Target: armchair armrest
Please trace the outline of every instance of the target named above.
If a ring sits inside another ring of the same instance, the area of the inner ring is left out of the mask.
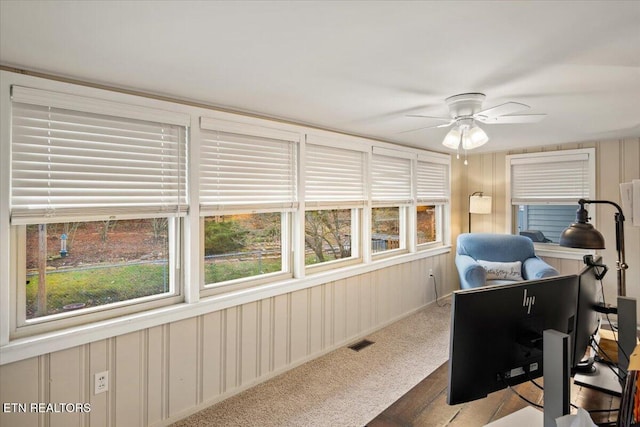
[[[468,289],[483,286],[486,282],[486,270],[481,266],[471,257],[467,255],[458,254],[455,259],[455,263],[459,273],[460,279],[460,284],[462,289]]]
[[[522,267],[523,273],[523,278],[527,280],[538,279],[542,278],[556,276],[560,273],[554,268],[541,259],[537,257],[532,257],[525,260]]]

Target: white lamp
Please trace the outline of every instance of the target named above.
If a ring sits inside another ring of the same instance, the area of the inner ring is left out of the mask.
[[[459,130],[456,128],[452,128],[447,134],[444,139],[442,143],[444,146],[453,149],[458,149],[460,142],[460,138],[461,134]]]
[[[464,150],[470,150],[481,146],[488,142],[489,138],[487,134],[472,120],[465,119],[465,121],[460,120],[457,125],[448,132],[442,143],[445,147],[458,150],[461,145]]]
[[[469,196],[469,232],[471,232],[471,214],[491,214],[492,200],[491,196],[484,196],[482,192],[475,192]]]
[[[462,142],[463,148],[466,150],[477,148],[487,143],[489,139],[487,135],[481,128],[474,124],[475,125],[465,132],[465,136]]]

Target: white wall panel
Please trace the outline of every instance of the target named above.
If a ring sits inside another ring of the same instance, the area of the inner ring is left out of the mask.
[[[94,377],[95,373],[106,371],[109,369],[109,351],[108,351],[110,340],[101,340],[88,345],[89,360],[88,385],[89,390],[88,394],[91,407],[91,411],[89,414],[89,425],[99,427],[107,426],[109,419],[109,400],[110,396],[108,392],[101,393],[96,395],[94,393]]]
[[[240,345],[240,384],[242,385],[253,381],[258,375],[258,347],[259,343],[258,338],[259,331],[258,326],[258,302],[251,303],[241,306]]]
[[[223,392],[236,388],[239,384],[240,351],[239,328],[239,307],[233,307],[224,311],[223,319],[223,339],[222,343],[223,347]]]
[[[49,363],[49,384],[50,390],[48,403],[77,402],[84,402],[88,401],[84,395],[84,366],[84,345],[50,354]],[[51,413],[49,420],[51,427],[67,427],[80,426],[84,417],[79,413]]]
[[[259,343],[259,352],[258,354],[259,360],[258,364],[259,368],[258,376],[266,375],[273,370],[273,340],[272,342],[273,313],[272,309],[273,305],[273,299],[267,299],[258,302],[260,308],[259,317],[259,333],[258,337]]]
[[[324,309],[324,287],[314,287],[309,290],[309,323],[308,327],[309,333],[309,343],[308,350],[309,354],[318,354],[324,347],[324,333],[325,331],[323,319]]]
[[[191,318],[170,324],[169,331],[169,368],[168,375],[169,397],[169,413],[172,417],[196,405],[196,330],[196,318]]]
[[[308,331],[309,311],[308,289],[290,293],[290,308],[291,312],[290,325],[290,335],[291,357],[290,361],[294,363],[304,358],[308,353],[308,339],[309,335]]]
[[[146,420],[148,425],[152,425],[160,421],[168,416],[168,395],[167,390],[168,372],[168,360],[167,341],[168,325],[152,327],[146,331],[146,352],[147,356],[146,373],[147,382],[146,391]]]
[[[347,337],[347,316],[346,318],[347,310],[347,282],[345,278],[332,283],[333,297],[333,301],[332,301],[334,313],[333,324],[333,344],[344,342]]]
[[[39,415],[34,412],[29,412],[29,405],[32,403],[38,403],[42,400],[39,394],[43,385],[39,375],[41,371],[39,358],[33,358],[1,366],[2,370],[0,373],[0,403],[5,404],[10,404],[10,412],[0,411],[0,425],[20,427],[37,426]],[[22,408],[14,405],[26,405],[26,412],[21,412]]]
[[[144,362],[143,358],[144,350],[143,332],[136,332],[120,336],[115,338],[115,372],[111,372],[109,387],[114,390],[115,420],[115,425],[125,427],[144,426],[142,413],[143,405],[143,374]]]
[[[271,323],[272,327],[271,332],[272,336],[273,368],[275,370],[283,369],[289,362],[289,294],[277,296],[273,300],[272,313],[273,319]]]
[[[222,393],[222,379],[221,374],[222,370],[222,337],[221,312],[210,313],[203,316],[202,349],[202,400],[207,401]]]
[[[360,308],[361,310],[360,302],[359,285],[358,276],[348,278],[344,280],[345,300],[345,338],[355,336],[360,330]]]

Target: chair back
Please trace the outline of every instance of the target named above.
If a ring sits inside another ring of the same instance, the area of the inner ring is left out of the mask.
[[[527,237],[518,235],[502,234],[480,233],[466,233],[458,235],[457,242],[457,253],[461,255],[467,255],[476,260],[481,260],[499,262],[507,262],[522,261],[535,256],[535,252],[533,242]]]

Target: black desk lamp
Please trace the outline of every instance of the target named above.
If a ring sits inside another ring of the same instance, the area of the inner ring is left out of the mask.
[[[615,220],[616,246],[618,257],[617,263],[618,301],[618,308],[608,309],[601,305],[593,308],[596,312],[618,314],[618,346],[620,350],[618,354],[618,367],[623,376],[616,372],[616,376],[624,377],[628,368],[629,358],[636,345],[636,299],[626,297],[626,276],[625,272],[628,267],[625,261],[624,234],[624,217],[621,207],[612,201],[580,199],[578,202],[580,206],[576,213],[576,222],[572,224],[562,232],[559,242],[560,246],[587,249],[605,249],[604,236],[589,223],[588,211],[584,208],[584,204],[608,204],[616,207]],[[596,374],[575,374],[574,383],[621,395],[621,388],[619,380],[611,375],[609,370],[601,368]],[[600,275],[596,275],[596,279],[601,280],[606,271],[606,266],[594,264],[592,256],[584,256],[585,264],[605,267],[604,271]]]
[[[561,246],[586,249],[605,249],[604,236],[589,223],[588,212],[583,205],[588,204],[609,204],[615,207],[619,211],[615,213],[616,235],[616,246],[618,257],[616,265],[617,270],[618,292],[618,296],[626,296],[626,270],[628,267],[625,260],[624,235],[624,216],[621,207],[617,204],[613,202],[604,200],[596,200],[580,199],[578,202],[580,206],[576,213],[576,221],[563,231],[560,237],[559,244]]]

